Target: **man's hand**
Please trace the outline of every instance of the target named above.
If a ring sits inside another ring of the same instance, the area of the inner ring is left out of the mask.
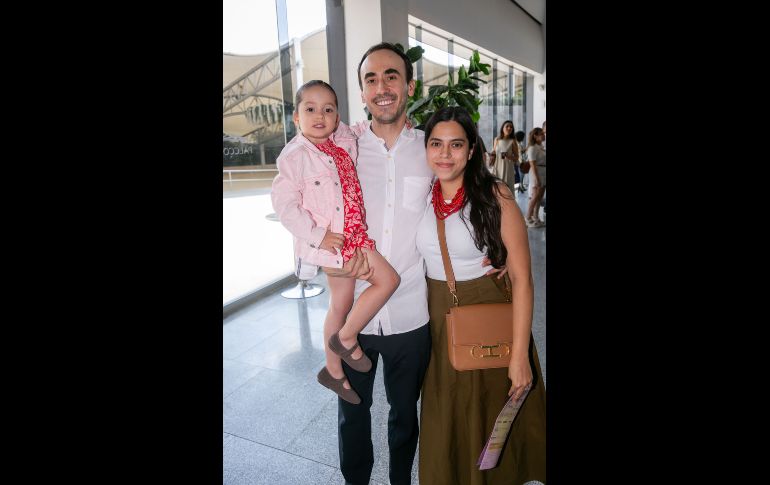
[[[503,266],[500,268],[494,268],[488,271],[485,275],[491,275],[499,272],[498,279],[502,278],[508,271],[507,266]],[[491,260],[486,256],[481,263],[482,267],[491,265]]]
[[[319,246],[319,248],[327,251],[331,253],[336,255],[338,253],[334,250],[337,249],[342,250],[344,243],[344,236],[338,233],[334,233],[327,229],[327,231],[324,237]]]
[[[360,248],[357,248],[353,256],[344,264],[342,268],[332,268],[324,267],[324,272],[331,276],[342,277],[350,277],[363,280],[368,280],[373,274],[373,269],[369,267],[368,261],[365,255]]]

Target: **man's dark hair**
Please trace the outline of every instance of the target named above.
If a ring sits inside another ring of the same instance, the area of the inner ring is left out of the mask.
[[[517,131],[515,134],[515,138],[519,143],[525,140],[526,135],[524,131]]]
[[[412,63],[405,53],[400,50],[393,44],[387,42],[383,42],[369,48],[363,56],[358,64],[357,75],[360,89],[363,90],[363,87],[360,69],[364,61],[371,53],[380,50],[389,50],[401,57],[405,65],[405,70],[406,82],[409,83],[413,78],[413,68]]]

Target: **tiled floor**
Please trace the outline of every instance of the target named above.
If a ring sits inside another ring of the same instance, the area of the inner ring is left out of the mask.
[[[344,480],[338,468],[337,419],[337,397],[316,382],[315,375],[324,363],[322,336],[323,321],[328,305],[328,290],[320,295],[306,300],[288,300],[275,293],[223,319],[223,483],[227,485],[344,485]],[[544,377],[546,381],[545,290],[546,228],[534,228],[528,230],[535,287],[535,301],[533,333],[538,349]],[[371,485],[388,485],[387,406],[381,372],[377,372],[375,384],[372,429],[375,460]],[[320,274],[312,283],[326,286],[325,276]],[[526,197],[518,193],[519,206],[526,209]],[[417,485],[417,457],[413,470],[413,483]]]

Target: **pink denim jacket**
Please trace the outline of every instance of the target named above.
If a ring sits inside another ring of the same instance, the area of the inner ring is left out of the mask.
[[[342,191],[335,163],[332,157],[322,152],[300,132],[286,145],[277,159],[278,175],[273,181],[271,196],[273,207],[281,222],[294,236],[295,266],[299,257],[305,263],[328,267],[341,268],[343,264],[341,253],[333,254],[319,247],[328,227],[331,232],[343,234],[344,222],[344,211]],[[356,165],[357,159],[357,139],[349,127],[340,121],[338,128],[331,136],[333,142],[348,152]]]

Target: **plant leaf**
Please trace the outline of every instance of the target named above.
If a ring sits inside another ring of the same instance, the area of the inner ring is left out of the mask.
[[[456,99],[459,105],[466,109],[471,114],[477,111],[477,106],[475,102],[475,98],[467,94],[463,93],[457,93]]]
[[[424,109],[429,105],[431,101],[431,97],[425,97],[416,101],[407,111],[407,115],[410,116]]]
[[[466,79],[467,79],[468,75],[464,65],[461,65],[460,69],[458,71],[458,84],[459,84]]]
[[[420,46],[414,46],[409,49],[406,53],[407,56],[410,60],[413,63],[420,59],[422,56],[424,52],[424,48]]]
[[[429,87],[429,91],[428,96],[430,97],[434,97],[442,94],[446,92],[450,89],[450,87],[446,85],[437,85]]]
[[[478,91],[479,87],[478,85],[466,78],[459,82],[457,85],[458,86],[463,89],[471,89],[475,91]]]

